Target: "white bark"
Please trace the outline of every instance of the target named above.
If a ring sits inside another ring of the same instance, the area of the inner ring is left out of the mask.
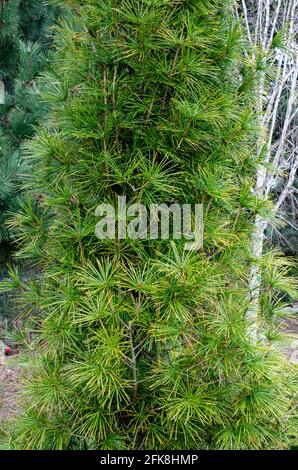
[[[265,133],[260,139],[258,155],[265,144],[266,150],[264,161],[264,165],[258,168],[256,178],[255,193],[262,197],[270,198],[282,171],[283,175],[283,187],[276,201],[275,209],[276,213],[281,210],[284,203],[288,197],[293,195],[293,185],[298,166],[298,154],[297,150],[298,138],[297,86],[298,76],[298,46],[296,41],[298,28],[298,0],[241,0],[240,5],[249,42],[253,46],[261,48],[267,55],[269,63],[275,65],[275,75],[267,86],[267,81],[263,75],[259,80],[259,101],[258,108],[260,123],[260,127]],[[252,238],[252,255],[254,260],[250,274],[250,287],[251,300],[247,315],[249,322],[249,334],[253,342],[259,339],[259,303],[261,280],[259,261],[262,257],[265,234],[268,222],[257,215]],[[272,40],[279,30],[288,26],[288,38],[286,48],[272,49]],[[268,170],[269,164],[273,170]]]

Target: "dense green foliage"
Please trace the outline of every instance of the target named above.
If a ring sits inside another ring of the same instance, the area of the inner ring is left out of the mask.
[[[56,13],[56,7],[45,3],[41,0],[9,0],[0,3],[0,79],[4,82],[6,91],[5,104],[0,106],[0,242],[9,240],[9,233],[5,223],[9,211],[15,212],[18,207],[17,197],[20,193],[23,175],[27,170],[21,151],[21,145],[24,140],[34,134],[34,127],[44,114],[44,106],[39,102],[34,80],[45,65],[46,61],[45,52],[49,46],[51,38],[51,34],[48,28],[53,23]],[[7,244],[4,249],[9,252]]]
[[[22,188],[25,173],[34,171],[34,166],[28,166],[22,153],[22,142],[33,135],[35,126],[46,112],[46,106],[40,102],[35,83],[35,79],[47,63],[47,52],[50,45],[52,35],[49,28],[56,19],[58,8],[40,0],[8,0],[0,3],[0,79],[5,83],[5,104],[0,104],[0,275],[7,275],[7,264],[11,259],[12,249],[10,233],[6,224],[7,218],[19,209],[19,199],[24,195]],[[0,320],[10,321],[15,319],[18,310],[13,306],[9,295],[3,293],[0,297]]]
[[[247,334],[248,280],[251,261],[250,240],[255,214],[268,213],[268,204],[252,194],[256,166],[255,147],[258,134],[255,117],[255,83],[264,71],[262,60],[244,59],[244,46],[239,25],[231,20],[231,2],[226,0],[86,0],[70,2],[74,12],[73,18],[63,23],[57,33],[57,54],[50,72],[45,75],[43,99],[51,105],[50,116],[27,147],[27,158],[36,162],[38,170],[28,182],[32,193],[11,224],[19,244],[18,257],[42,267],[44,275],[38,282],[21,283],[16,272],[12,284],[1,288],[20,287],[23,313],[40,312],[36,319],[35,366],[26,389],[30,400],[24,415],[19,421],[14,446],[32,449],[194,449],[203,448],[246,449],[283,448],[291,432],[292,398],[293,392],[289,368],[269,344],[252,344]],[[184,251],[184,240],[98,240],[95,235],[95,209],[102,201],[116,205],[118,195],[126,195],[129,203],[203,203],[205,224],[204,248],[196,252]],[[273,341],[275,328],[274,305],[279,303],[281,291],[294,292],[294,285],[286,283],[286,269],[279,258],[268,255],[262,262],[264,267],[263,327]]]

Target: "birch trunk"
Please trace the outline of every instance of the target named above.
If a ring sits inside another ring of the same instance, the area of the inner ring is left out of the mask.
[[[276,200],[275,211],[277,215],[283,204],[292,190],[298,166],[297,136],[298,122],[297,89],[298,67],[298,56],[297,33],[298,29],[297,0],[241,0],[239,7],[244,20],[248,40],[252,49],[261,48],[268,58],[269,64],[274,65],[275,74],[268,84],[264,74],[260,79],[258,94],[258,111],[262,132],[257,157],[260,157],[261,149],[267,146],[262,166],[257,170],[255,192],[261,197],[270,197],[272,190],[275,186],[280,173],[284,173],[282,190]],[[249,323],[248,333],[252,341],[255,342],[262,338],[260,324],[260,292],[262,280],[259,264],[263,254],[265,235],[268,222],[257,215],[252,236],[252,244],[251,248],[253,260],[249,278],[250,303],[247,313],[247,319]],[[288,27],[287,36],[285,47],[279,48],[272,47],[272,42],[279,30]],[[273,170],[267,170],[270,163]]]

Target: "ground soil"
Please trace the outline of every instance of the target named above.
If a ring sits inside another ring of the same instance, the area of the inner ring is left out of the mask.
[[[7,360],[5,364],[0,366],[0,425],[4,422],[10,421],[16,416],[18,412],[17,399],[21,371],[21,367],[17,365],[14,361]]]

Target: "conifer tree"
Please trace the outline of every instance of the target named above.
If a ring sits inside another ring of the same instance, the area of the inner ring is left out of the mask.
[[[12,283],[2,284],[2,290],[19,287],[23,311],[30,313],[37,308],[34,367],[25,391],[31,397],[18,424],[14,444],[17,448],[38,449],[250,449],[283,448],[292,432],[292,385],[290,368],[270,344],[251,342],[247,317],[251,235],[256,214],[269,213],[268,203],[252,193],[258,161],[254,158],[258,135],[254,81],[265,72],[263,62],[244,55],[244,45],[239,24],[231,19],[232,2],[225,0],[71,0],[74,16],[61,24],[57,34],[58,51],[50,72],[44,76],[45,88],[42,98],[51,105],[50,116],[27,147],[26,157],[37,162],[38,172],[30,180],[32,199],[25,202],[11,224],[19,244],[18,256],[42,267],[44,276],[37,282],[21,283],[17,272],[12,273]],[[117,208],[118,196],[126,196],[128,204],[204,204],[204,241],[202,250],[185,251],[185,240],[98,239],[95,234],[96,208],[103,202]],[[274,298],[286,290],[292,294],[295,288],[285,282],[284,273],[272,255],[267,255],[271,269],[264,266],[263,293]]]

